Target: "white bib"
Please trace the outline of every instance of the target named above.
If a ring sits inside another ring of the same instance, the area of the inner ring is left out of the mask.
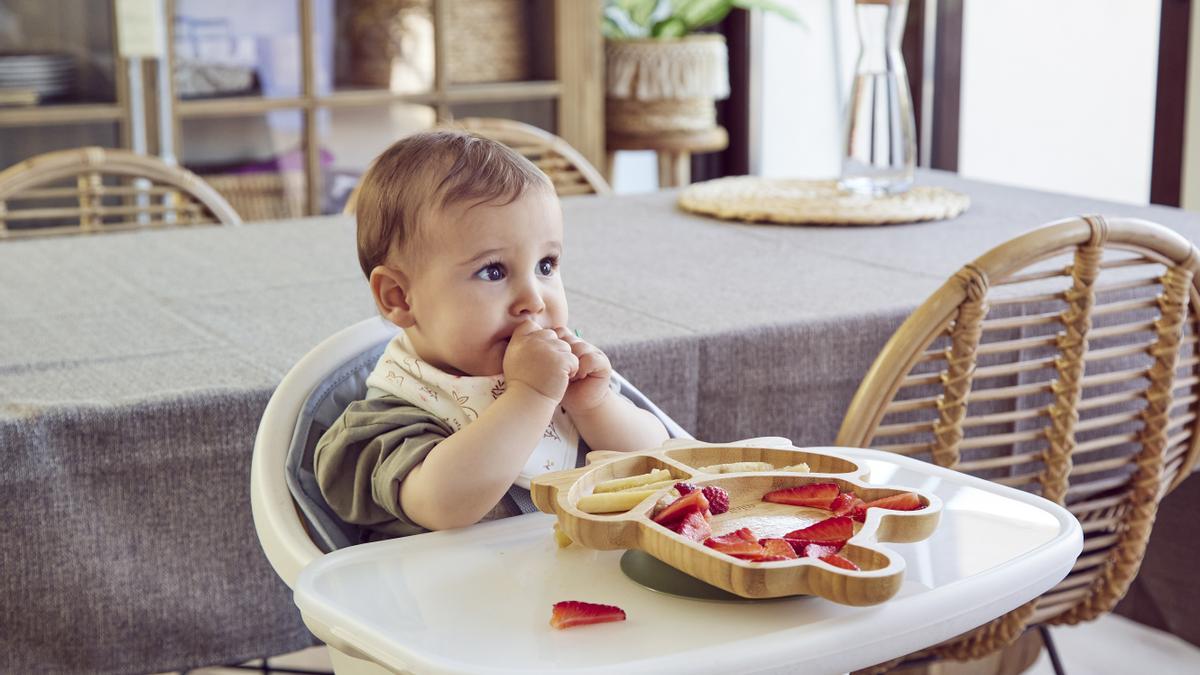
[[[478,418],[489,405],[505,391],[504,376],[458,376],[449,374],[418,358],[406,334],[402,330],[387,346],[366,384],[395,396],[443,420],[457,431]],[[573,424],[562,407],[558,405],[543,436],[514,482],[518,486],[528,489],[532,478],[545,473],[574,468],[576,464],[579,436]]]

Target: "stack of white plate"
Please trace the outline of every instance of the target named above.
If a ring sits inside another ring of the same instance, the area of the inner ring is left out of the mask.
[[[40,99],[50,99],[70,94],[74,88],[77,68],[75,56],[69,54],[59,53],[0,53],[0,90],[20,90],[36,92]]]

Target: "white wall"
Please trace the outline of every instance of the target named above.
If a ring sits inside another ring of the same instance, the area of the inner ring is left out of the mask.
[[[856,47],[850,0],[776,0],[799,13],[805,25],[796,24],[769,13],[763,14],[764,36],[762,47],[762,117],[759,121],[763,141],[751,172],[770,176],[837,177],[841,159],[840,105],[834,77],[834,27],[832,23],[835,12],[840,18],[841,47],[845,55],[840,59],[847,81],[852,71]],[[657,163],[653,152],[618,152],[616,158],[613,187],[616,192],[625,194],[657,190]]]
[[[1191,8],[1190,53],[1188,63],[1188,89],[1186,109],[1184,166],[1182,176],[1182,205],[1185,209],[1200,211],[1200,2],[1193,2]]]
[[[761,145],[758,166],[751,169],[756,173],[771,177],[832,178],[839,174],[842,151],[842,97],[853,69],[857,51],[857,38],[854,30],[852,5],[846,0],[785,0],[804,20],[803,27],[771,14],[765,14],[762,62]],[[843,75],[841,82],[834,76],[839,67]]]
[[[1158,40],[1159,3],[1148,0],[964,0],[963,49],[959,172],[982,180],[1145,204],[1149,195]],[[807,31],[769,14],[764,21],[761,161],[757,173],[780,177],[835,177],[840,168],[842,102],[857,51],[852,0],[787,0],[805,19]],[[1192,192],[1200,203],[1200,130],[1193,135]],[[843,79],[839,89],[833,75],[840,66]],[[1200,103],[1189,113],[1194,121],[1200,114]]]
[[[984,180],[1135,203],[1147,203],[1149,196],[1153,135],[1160,3],[1136,0],[964,0],[959,170],[963,175]]]

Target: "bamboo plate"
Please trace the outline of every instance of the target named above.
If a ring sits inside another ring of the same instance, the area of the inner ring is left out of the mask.
[[[752,599],[814,594],[837,603],[859,606],[882,603],[900,589],[905,565],[903,558],[879,543],[907,543],[927,539],[937,526],[943,504],[936,495],[917,489],[867,485],[867,468],[827,450],[807,450],[791,447],[762,447],[689,441],[672,443],[657,450],[616,455],[586,467],[541,475],[533,480],[530,493],[538,510],[558,516],[558,527],[576,543],[598,550],[638,549],[687,574],[736,595]],[[656,468],[670,471],[673,480],[722,487],[730,493],[730,511],[711,517],[712,536],[719,536],[748,526],[758,538],[776,537],[832,516],[827,510],[763,502],[760,497],[771,490],[828,481],[868,502],[897,493],[912,492],[918,495],[925,507],[909,512],[872,508],[840,553],[860,567],[859,571],[845,570],[813,558],[768,562],[753,562],[730,557],[654,522],[650,516],[656,502],[672,488],[665,485],[624,513],[592,514],[580,510],[576,504],[600,482],[648,473]],[[768,463],[777,469],[802,463],[809,464],[810,473],[775,471],[718,474],[701,472],[698,467],[751,461]]]

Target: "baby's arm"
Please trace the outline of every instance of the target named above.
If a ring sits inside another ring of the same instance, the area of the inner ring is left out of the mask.
[[[656,448],[668,439],[669,435],[663,424],[650,412],[639,408],[611,390],[610,384],[612,369],[607,356],[595,347],[563,328],[557,330],[559,338],[570,345],[580,364],[563,399],[563,405],[582,437],[593,451],[632,451]]]
[[[531,320],[514,332],[504,358],[506,389],[476,420],[437,445],[424,461],[412,470],[401,485],[400,502],[405,514],[419,525],[434,530],[462,527],[477,522],[500,501],[542,437],[578,363],[569,346],[548,329],[539,329]]]

